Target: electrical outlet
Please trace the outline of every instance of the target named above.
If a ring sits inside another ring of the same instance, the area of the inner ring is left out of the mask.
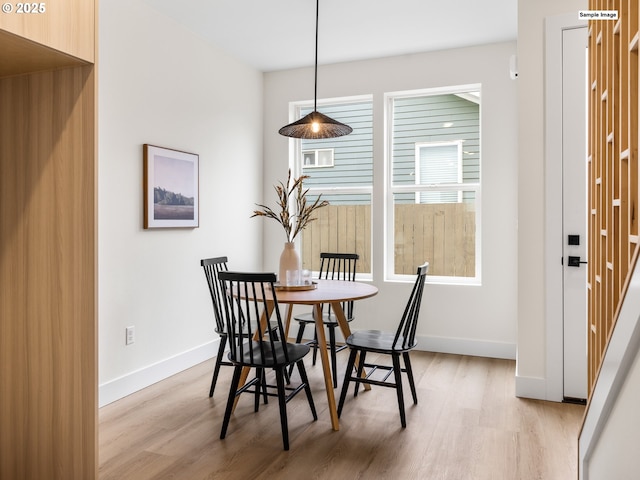
[[[128,326],[130,327],[126,327],[126,345],[134,344],[135,340],[135,327],[133,326]]]

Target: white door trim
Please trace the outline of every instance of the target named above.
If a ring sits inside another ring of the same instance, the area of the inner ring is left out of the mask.
[[[563,30],[586,27],[588,22],[579,20],[575,13],[549,17],[545,18],[545,226],[544,241],[545,293],[546,361],[546,390],[544,399],[554,401],[563,401],[563,368],[559,368],[563,363],[563,270],[561,262],[563,255],[563,239],[562,210],[557,206],[562,205],[562,70]]]

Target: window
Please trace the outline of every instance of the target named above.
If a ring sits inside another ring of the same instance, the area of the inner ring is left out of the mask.
[[[418,184],[459,183],[462,177],[461,148],[462,141],[439,143],[416,143],[415,165]],[[459,192],[418,192],[416,196],[416,203],[449,203],[462,201]]]
[[[357,272],[365,278],[371,274],[371,203],[373,183],[373,119],[371,98],[367,96],[320,104],[318,110],[327,115],[352,127],[354,132],[347,136],[321,140],[303,139],[297,141],[296,171],[309,176],[304,185],[309,189],[308,200],[312,202],[319,195],[330,202],[329,206],[316,211],[317,220],[313,222],[302,232],[300,248],[303,268],[319,271],[320,252],[330,252],[359,253]],[[301,118],[312,110],[308,105],[298,106],[298,114]]]
[[[480,283],[479,230],[480,194],[480,102],[479,85],[468,87],[387,94],[388,141],[387,216],[387,279],[405,279],[415,275],[416,267],[426,261],[430,263],[429,276],[439,281],[455,283]]]
[[[372,241],[384,241],[386,280],[413,281],[418,264],[430,262],[429,281],[462,284],[479,284],[481,279],[480,236],[481,189],[480,174],[480,85],[467,86],[385,94],[386,116],[380,120],[380,131],[385,130],[385,159],[373,160],[373,101],[371,96],[320,102],[318,110],[352,127],[354,132],[344,137],[316,140],[304,139],[295,141],[294,172],[310,176],[305,182],[310,202],[320,195],[331,204],[318,212],[317,217],[302,234],[300,247],[303,269],[319,270],[319,252],[357,252],[360,256],[358,271],[361,279],[372,275]],[[310,103],[295,105],[298,119],[311,111]],[[381,219],[375,224],[384,228],[384,235],[372,236],[372,218]],[[375,169],[381,174],[374,191],[374,161],[386,162]],[[372,200],[375,196],[377,205],[385,205],[384,211],[372,212]]]
[[[303,168],[326,167],[334,167],[334,149],[317,149],[315,150],[302,150],[302,158]]]

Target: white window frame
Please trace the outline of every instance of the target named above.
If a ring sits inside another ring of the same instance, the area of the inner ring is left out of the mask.
[[[475,277],[458,277],[427,275],[427,282],[437,284],[464,285],[481,285],[482,281],[481,259],[482,247],[481,182],[475,183],[466,183],[427,185],[393,185],[393,108],[394,100],[402,98],[426,95],[463,94],[476,91],[481,92],[481,84],[470,84],[457,86],[432,88],[397,92],[389,92],[384,94],[385,113],[385,149],[384,173],[385,179],[385,206],[384,211],[385,239],[384,280],[390,282],[415,282],[415,275],[395,274],[395,268],[394,195],[400,193],[416,193],[424,191],[457,191],[461,194],[465,191],[471,191],[475,193],[476,224],[475,249]],[[480,118],[482,118],[482,106],[480,102]],[[480,121],[480,132],[483,126]],[[479,140],[482,144],[482,135]]]
[[[462,140],[453,140],[455,141],[441,142],[419,142],[415,144],[415,185],[421,185],[420,180],[422,173],[422,165],[420,153],[421,149],[433,147],[455,146],[457,150],[456,165],[457,170],[456,175],[458,183],[462,183],[463,176],[462,163]],[[457,199],[458,204],[462,201],[462,192],[458,192]],[[415,198],[416,203],[420,203],[420,193],[416,192]]]
[[[373,226],[373,212],[374,196],[373,185],[369,186],[333,187],[322,187],[324,188],[312,187],[308,188],[309,195],[330,194],[369,194],[371,201],[371,206],[372,224]],[[300,139],[290,138],[289,147],[289,167],[296,178],[303,174],[303,157]],[[320,112],[323,105],[328,105],[347,104],[368,101],[373,103],[374,100],[373,95],[359,95],[357,96],[352,96],[333,98],[317,99],[316,105]],[[289,122],[293,122],[301,118],[301,109],[313,107],[314,101],[312,100],[289,102]],[[371,263],[371,272],[365,273],[357,273],[356,279],[360,280],[372,281],[375,266],[373,260]],[[374,235],[374,228],[372,227],[371,232],[370,245],[372,246],[371,257],[373,257],[373,253],[374,245],[373,241]],[[302,236],[300,234],[296,240],[299,249]],[[375,157],[374,159],[374,171],[375,169]]]
[[[334,148],[327,148],[325,149],[303,150],[301,152],[302,163],[303,162],[302,168],[330,168],[334,166]],[[318,160],[320,152],[330,152],[330,156],[331,160],[329,164],[318,164]],[[304,165],[304,159],[305,155],[305,154],[314,153],[314,164],[310,165]]]

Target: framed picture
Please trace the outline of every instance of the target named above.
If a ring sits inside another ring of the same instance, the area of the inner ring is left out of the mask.
[[[144,200],[144,228],[194,228],[199,226],[199,155],[166,148],[145,144],[143,148],[144,166],[143,180]]]

